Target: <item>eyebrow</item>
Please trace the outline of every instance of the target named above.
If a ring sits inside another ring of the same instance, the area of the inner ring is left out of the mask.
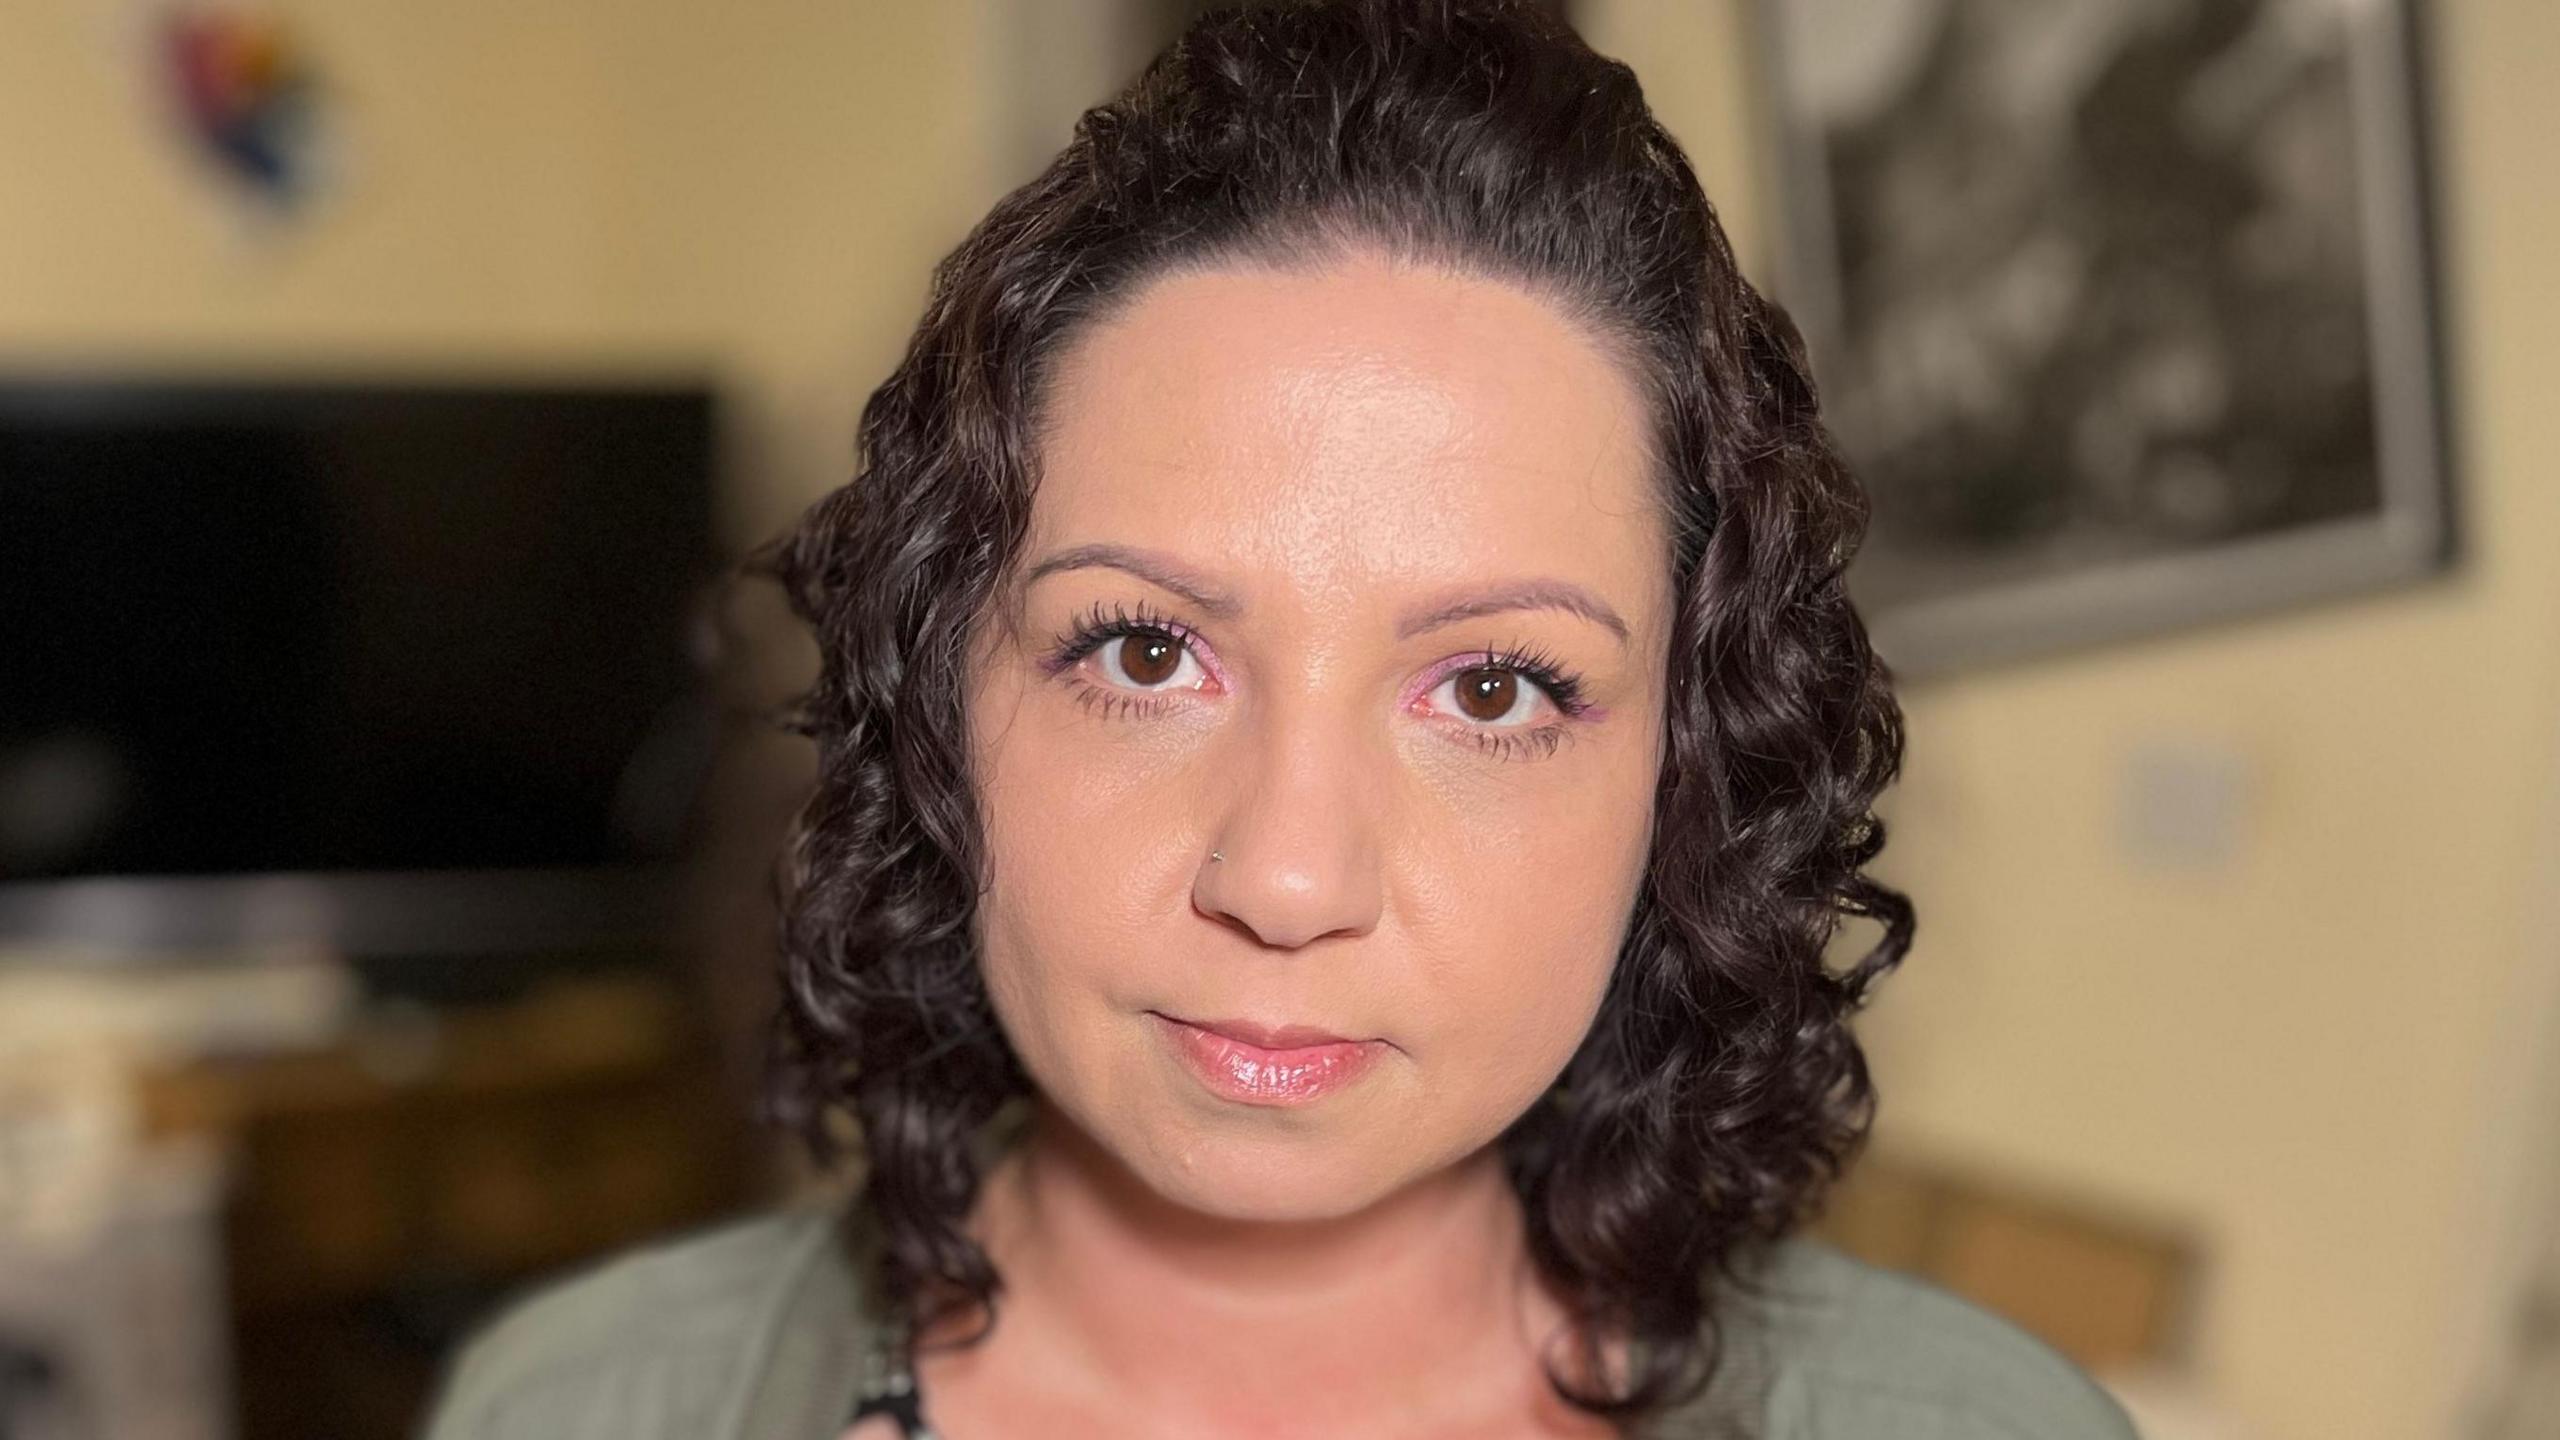
[[[1402,617],[1397,632],[1399,641],[1464,620],[1513,611],[1546,609],[1574,615],[1609,630],[1623,646],[1630,638],[1629,627],[1613,608],[1586,587],[1559,579],[1543,578],[1505,582],[1417,609]],[[1025,573],[1023,588],[1050,574],[1085,568],[1114,568],[1178,595],[1202,613],[1219,620],[1232,619],[1244,612],[1241,602],[1195,570],[1156,552],[1114,543],[1092,543],[1060,550],[1040,560]]]

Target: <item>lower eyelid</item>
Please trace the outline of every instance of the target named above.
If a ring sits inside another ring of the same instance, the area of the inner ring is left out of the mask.
[[[1164,708],[1164,702],[1150,693],[1090,682],[1078,678],[1071,681],[1071,697],[1107,718],[1127,718],[1132,715],[1151,715]]]
[[[1561,721],[1539,726],[1491,727],[1470,725],[1435,714],[1435,718],[1453,741],[1507,758],[1517,758],[1521,749],[1534,747],[1539,753],[1526,758],[1548,759],[1573,738],[1572,721]],[[1076,679],[1073,686],[1078,700],[1109,719],[1151,716],[1170,707],[1164,696],[1180,692],[1144,692]]]

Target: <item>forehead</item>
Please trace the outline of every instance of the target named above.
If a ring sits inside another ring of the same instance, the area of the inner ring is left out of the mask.
[[[1259,584],[1343,596],[1368,585],[1426,584],[1520,569],[1619,580],[1613,600],[1641,608],[1629,584],[1663,563],[1643,405],[1620,362],[1553,303],[1509,283],[1363,255],[1300,271],[1240,266],[1177,272],[1154,281],[1067,350],[1053,378],[1033,528],[1043,543],[1135,542],[1171,548],[1251,589]]]

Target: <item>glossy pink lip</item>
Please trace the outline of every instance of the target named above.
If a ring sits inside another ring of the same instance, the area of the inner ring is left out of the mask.
[[[1279,1051],[1356,1043],[1343,1036],[1308,1026],[1265,1026],[1246,1020],[1222,1019],[1178,1021],[1204,1031],[1268,1051]]]
[[[1225,1099],[1248,1105],[1285,1106],[1307,1103],[1348,1084],[1365,1072],[1384,1044],[1375,1040],[1351,1040],[1306,1026],[1265,1026],[1241,1020],[1186,1021],[1155,1013],[1174,1049],[1207,1089]]]

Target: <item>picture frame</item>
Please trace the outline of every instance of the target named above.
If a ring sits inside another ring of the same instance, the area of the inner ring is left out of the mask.
[[[1807,339],[1825,420],[1872,498],[1872,525],[1847,579],[1878,652],[1900,678],[1917,679],[2142,638],[2420,580],[2453,567],[2458,546],[2426,153],[2421,17],[2406,0],[1748,0],[1768,142],[1775,290]]]

